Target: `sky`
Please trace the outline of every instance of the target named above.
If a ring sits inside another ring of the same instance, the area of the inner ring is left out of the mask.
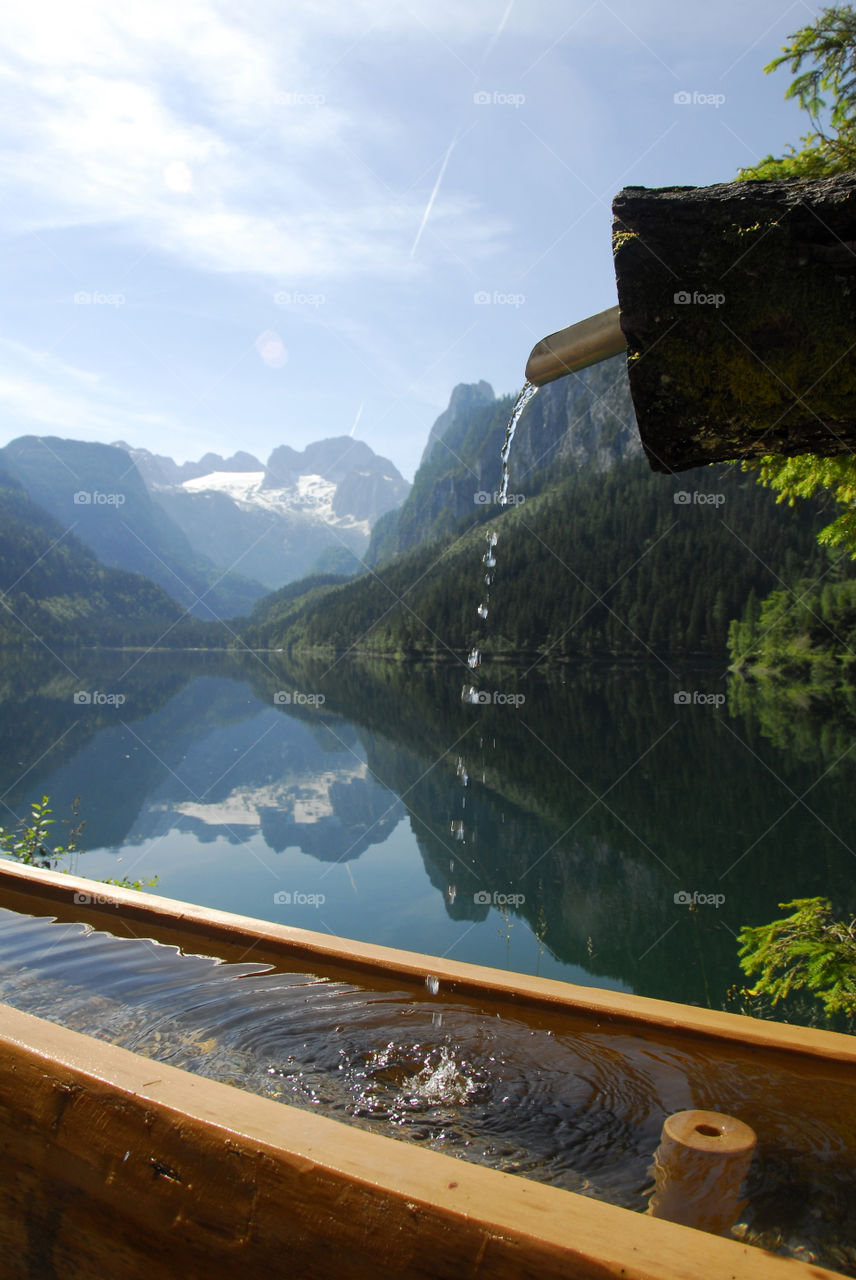
[[[703,185],[733,179],[738,168],[798,141],[808,121],[785,95],[790,72],[762,73],[792,33],[813,21],[823,6],[796,0],[394,0],[248,0],[240,5],[201,0],[30,1],[5,11],[0,70],[0,219],[5,285],[0,296],[0,445],[25,433],[129,444],[184,460],[245,449],[265,461],[273,448],[353,433],[412,477],[432,425],[457,383],[487,380],[499,396],[519,390],[528,353],[540,338],[616,303],[610,239],[612,197],[625,186]]]

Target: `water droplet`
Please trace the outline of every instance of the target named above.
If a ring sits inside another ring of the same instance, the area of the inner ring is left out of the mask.
[[[478,607],[477,611],[479,616],[483,619],[486,619],[488,615],[488,607],[486,603],[481,603]]]
[[[428,975],[425,980],[425,984],[430,994],[435,995],[439,992],[439,979],[432,975]]]
[[[468,666],[474,670],[480,665],[480,654],[478,648],[473,648],[468,657]]]

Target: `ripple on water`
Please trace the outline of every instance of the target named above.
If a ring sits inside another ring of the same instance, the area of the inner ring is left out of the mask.
[[[665,1115],[691,1106],[725,1111],[749,1122],[759,1135],[758,1155],[748,1183],[749,1208],[737,1232],[751,1242],[856,1275],[856,1199],[852,1195],[856,1145],[856,1092],[829,1081],[819,1091],[814,1081],[759,1069],[751,1058],[667,1044],[618,1028],[494,1012],[442,995],[442,1026],[431,990],[382,992],[306,974],[276,972],[264,964],[230,964],[149,941],[118,939],[90,928],[0,911],[0,998],[19,1008],[190,1071],[368,1129],[643,1211],[651,1190],[651,1163]]]

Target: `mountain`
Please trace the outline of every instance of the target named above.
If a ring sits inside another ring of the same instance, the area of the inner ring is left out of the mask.
[[[0,466],[23,486],[32,500],[57,519],[64,530],[70,530],[97,555],[104,565],[146,575],[195,616],[211,620],[249,612],[254,602],[264,594],[264,587],[237,574],[224,574],[192,548],[184,532],[153,501],[132,458],[120,447],[57,438],[27,436],[18,438],[0,450]]]
[[[122,449],[132,457],[139,473],[150,490],[156,486],[180,484],[187,480],[195,479],[213,472],[234,472],[262,470],[262,464],[251,454],[239,450],[227,460],[212,452],[207,453],[197,462],[177,463],[168,456],[153,454],[145,449],[132,447],[123,441],[115,441],[114,446]]]
[[[500,454],[514,398],[495,399],[489,383],[456,386],[448,406],[432,428],[412,490],[398,511],[378,522],[364,560],[373,566],[422,542],[450,533],[471,517],[475,505],[495,508],[501,477]],[[511,459],[510,492],[532,496],[539,492],[551,470],[584,468],[601,474],[622,460],[642,455],[623,356],[619,356],[545,386],[528,406],[516,432]]]
[[[184,611],[159,587],[140,575],[105,567],[85,544],[29,497],[21,484],[0,470],[0,645],[28,644],[49,653],[70,643],[128,644],[154,641],[165,633],[173,633]]]
[[[496,398],[492,386],[487,382],[482,380],[476,384],[459,384],[453,389],[448,407],[437,419],[430,430],[428,439],[420,461],[420,467],[426,463],[437,445],[441,443],[448,432],[450,441],[455,428],[461,422],[469,418],[475,409],[492,404]]]
[[[196,555],[204,557],[222,570],[237,570],[274,590],[315,571],[355,572],[367,546],[371,529],[378,518],[401,503],[411,488],[391,461],[376,454],[366,443],[346,436],[317,441],[300,452],[286,445],[274,449],[266,465],[244,452],[225,460],[208,453],[197,463],[176,464],[172,459],[120,444],[147,484],[151,501],[179,528]]]
[[[819,512],[815,503],[787,511],[752,478],[729,466],[700,468],[672,477],[653,474],[642,456],[622,357],[544,387],[524,412],[512,447],[508,506],[498,504],[501,447],[512,399],[485,401],[484,384],[454,394],[441,439],[434,428],[410,495],[400,509],[377,524],[368,557],[374,571],[343,584],[315,578],[306,593],[259,601],[242,633],[248,644],[294,650],[314,649],[462,659],[475,646],[487,657],[522,652],[564,660],[604,653],[644,657],[656,653],[725,654],[730,619],[739,616],[750,596],[761,597],[774,587],[828,571],[828,557],[816,542]],[[485,534],[498,539],[498,550],[485,546]]]

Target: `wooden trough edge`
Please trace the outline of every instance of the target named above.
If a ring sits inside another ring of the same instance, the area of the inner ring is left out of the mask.
[[[856,1037],[523,974],[372,944],[284,925],[110,885],[82,877],[0,860],[0,906],[33,914],[53,914],[64,920],[80,921],[124,936],[145,937],[227,959],[307,966],[311,972],[359,982],[425,989],[426,976],[438,979],[439,993],[628,1025],[657,1032],[677,1032],[811,1060],[849,1071],[856,1063]]]
[[[0,1210],[4,1242],[0,1274],[38,1280],[106,1274],[120,1280],[149,1280],[152,1274],[195,1280],[245,1278],[253,1265],[308,1277],[455,1277],[475,1276],[643,1280],[795,1280],[835,1276],[833,1272],[669,1223],[364,1131],[179,1070],[0,1004],[0,1138],[8,1177]]]

